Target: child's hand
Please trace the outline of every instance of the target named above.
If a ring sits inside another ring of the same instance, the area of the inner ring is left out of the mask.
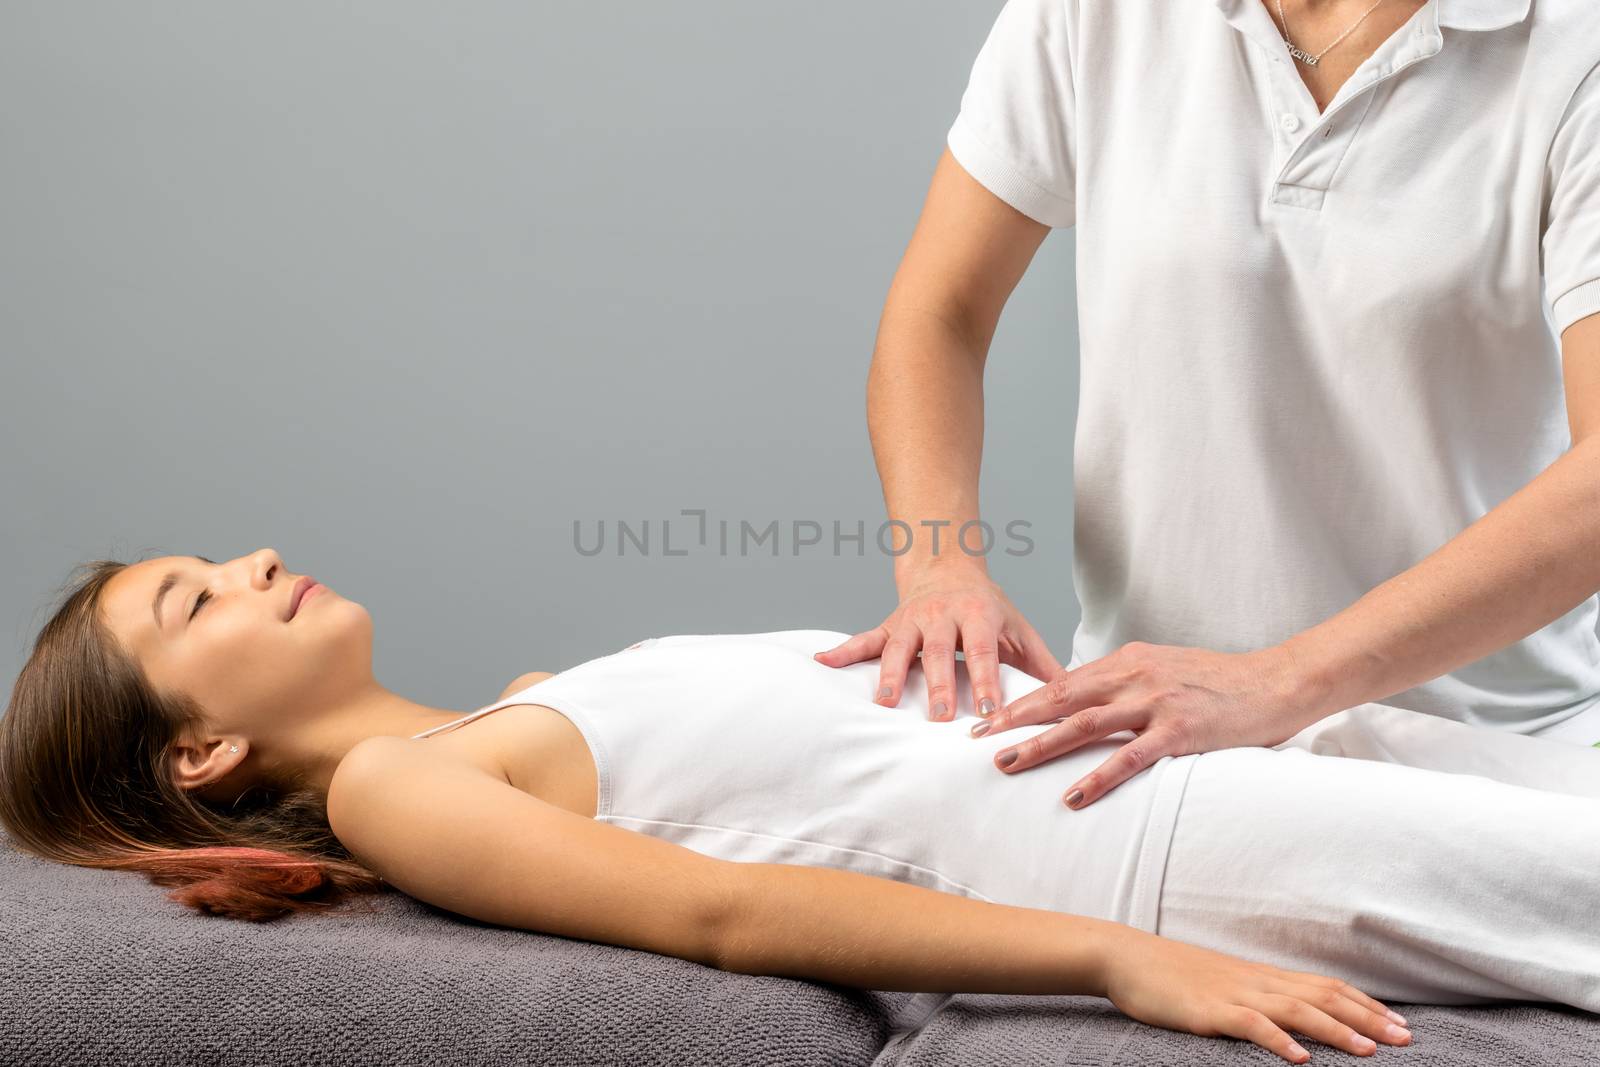
[[[1299,1065],[1307,1062],[1311,1055],[1288,1035],[1289,1028],[1329,1045],[1363,1056],[1375,1052],[1376,1040],[1395,1045],[1409,1045],[1411,1037],[1385,1005],[1337,979],[1309,973],[1289,971],[1128,928],[1127,938],[1116,941],[1106,963],[1105,994],[1121,1012],[1144,1023],[1206,1036],[1223,1035],[1246,1039]]]

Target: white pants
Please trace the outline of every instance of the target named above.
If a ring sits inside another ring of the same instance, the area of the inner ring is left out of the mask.
[[[1340,977],[1373,996],[1400,1002],[1468,1004],[1500,1000],[1549,1000],[1600,1012],[1600,750],[1567,742],[1494,731],[1383,704],[1360,704],[1322,720],[1274,748],[1233,748],[1180,758],[1193,760],[1165,871],[1157,930],[1163,936],[1275,965]]]

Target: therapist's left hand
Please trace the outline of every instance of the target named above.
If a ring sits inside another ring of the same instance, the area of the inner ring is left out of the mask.
[[[1029,770],[1110,734],[1129,729],[1138,735],[1063,793],[1063,803],[1081,810],[1161,758],[1233,747],[1276,745],[1331,711],[1316,710],[1297,679],[1294,666],[1280,646],[1246,653],[1225,653],[1199,648],[1133,642],[1075,669],[1062,669],[1049,682],[1001,708],[989,720],[988,736],[1018,726],[1063,721],[995,754],[996,765],[1007,774]],[[1010,751],[1018,755],[1008,766],[1000,763]]]

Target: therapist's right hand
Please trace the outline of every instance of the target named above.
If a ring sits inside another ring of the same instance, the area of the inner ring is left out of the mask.
[[[881,624],[813,657],[832,668],[880,657],[880,672],[874,699],[887,707],[897,706],[912,662],[920,652],[927,689],[930,720],[951,719],[956,714],[955,651],[963,651],[978,715],[988,717],[1007,702],[1000,685],[999,664],[1005,663],[1047,683],[1062,667],[1037,632],[981,566],[935,562],[908,576],[899,605]]]

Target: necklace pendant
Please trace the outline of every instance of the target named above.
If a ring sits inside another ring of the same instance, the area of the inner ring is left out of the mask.
[[[1318,62],[1318,58],[1304,51],[1286,40],[1284,40],[1289,53],[1292,57],[1310,66],[1316,66]]]

